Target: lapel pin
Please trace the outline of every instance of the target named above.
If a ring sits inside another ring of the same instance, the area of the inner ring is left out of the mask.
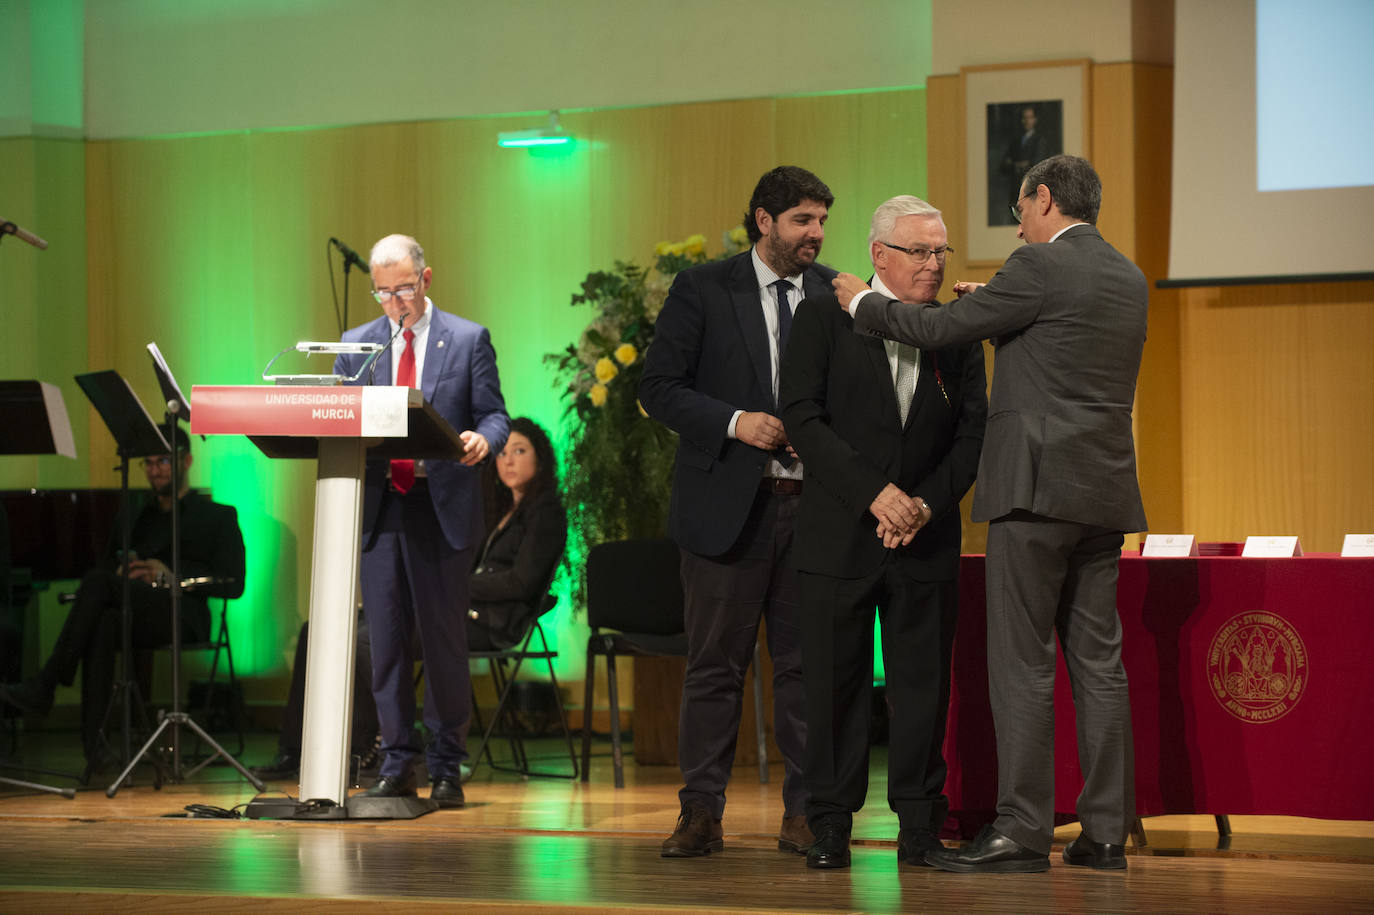
[[[445,345],[443,340],[439,340],[436,344],[436,348],[441,348]]]

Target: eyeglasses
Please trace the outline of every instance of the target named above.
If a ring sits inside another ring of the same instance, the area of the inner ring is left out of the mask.
[[[419,291],[418,283],[401,287],[394,290],[373,290],[372,294],[375,300],[380,304],[385,304],[394,297],[398,297],[406,301],[411,301],[415,298]]]
[[[934,254],[937,264],[943,265],[948,255],[954,251],[953,247],[946,246],[935,248],[924,246],[919,246],[908,248],[885,242],[879,242],[887,247],[904,253],[914,258],[918,263],[923,264]]]
[[[1022,211],[1019,206],[1020,202],[1028,197],[1035,197],[1037,193],[1033,191],[1022,195],[1017,199],[1016,203],[1010,206],[1011,212],[1017,224],[1021,224],[1023,217]]]
[[[171,465],[171,459],[169,455],[156,456],[144,458],[141,463],[144,470],[147,471],[156,468],[169,468]]]

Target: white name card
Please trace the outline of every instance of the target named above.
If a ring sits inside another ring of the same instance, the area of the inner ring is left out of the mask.
[[[1278,558],[1301,557],[1303,553],[1297,536],[1248,536],[1241,556],[1252,558]]]
[[[1196,557],[1200,554],[1194,534],[1148,534],[1142,550],[1142,556],[1159,558],[1176,557]]]
[[[1374,534],[1346,534],[1344,540],[1341,555],[1343,557],[1374,557]]]

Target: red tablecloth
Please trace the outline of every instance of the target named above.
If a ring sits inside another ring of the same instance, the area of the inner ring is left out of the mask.
[[[1293,815],[1337,819],[1374,819],[1374,559],[1315,555],[1290,559],[1203,558],[1158,560],[1123,555],[1118,594],[1135,737],[1137,810],[1140,816],[1176,813]],[[954,683],[945,749],[950,771],[946,789],[966,831],[996,807],[995,741],[988,703],[985,657],[984,557],[964,556],[961,571],[960,613],[953,666]],[[1061,658],[1056,693],[1056,810],[1071,815],[1081,785],[1069,683]]]

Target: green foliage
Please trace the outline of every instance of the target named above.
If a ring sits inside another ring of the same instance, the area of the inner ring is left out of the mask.
[[[707,260],[703,236],[697,235],[679,243],[659,243],[653,268],[646,270],[628,262],[616,262],[612,271],[592,271],[571,298],[572,306],[591,305],[596,313],[576,343],[545,357],[564,387],[565,419],[564,487],[570,516],[569,556],[585,556],[592,545],[614,540],[665,536],[677,435],[645,415],[637,399],[645,353],[652,340],[656,318],[676,272]],[[723,257],[738,253],[748,241],[727,232]],[[573,594],[581,596],[583,575],[581,563],[573,564]]]

